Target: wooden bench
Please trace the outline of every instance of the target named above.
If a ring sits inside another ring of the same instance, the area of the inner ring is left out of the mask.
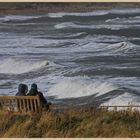
[[[42,111],[42,107],[40,101],[39,96],[0,96],[0,109],[5,111],[16,112],[22,112],[26,113],[24,112],[29,113],[27,112],[32,113],[30,112],[35,113],[40,113]]]

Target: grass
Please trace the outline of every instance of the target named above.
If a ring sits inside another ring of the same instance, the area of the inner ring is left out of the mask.
[[[138,112],[133,112],[127,111],[123,112],[121,111],[117,112],[113,111],[98,110],[93,112],[88,111],[86,112],[80,112],[69,110],[67,110],[62,113],[55,113],[49,112],[51,113],[34,114],[30,115],[28,114],[24,114],[0,112],[0,137],[10,138],[14,137],[17,138],[21,137],[30,138],[45,138],[49,137],[53,138],[58,137],[65,137],[69,138],[76,137],[80,138],[82,137],[86,138],[93,137],[128,137],[140,137],[140,113]]]

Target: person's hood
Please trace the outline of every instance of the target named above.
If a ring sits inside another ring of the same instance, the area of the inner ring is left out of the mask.
[[[27,86],[24,84],[20,84],[18,88],[18,95],[25,95],[27,90]]]
[[[31,89],[34,89],[32,90],[37,91],[37,85],[38,84],[34,83],[31,85]]]

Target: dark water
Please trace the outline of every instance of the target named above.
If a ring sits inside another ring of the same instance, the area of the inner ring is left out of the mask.
[[[78,103],[91,103],[95,102],[116,105],[139,104],[140,98],[140,9],[115,9],[117,10],[90,12],[92,13],[52,13],[41,15],[8,16],[4,15],[0,17],[0,95],[14,95],[17,91],[18,83],[25,83],[30,86],[35,81],[38,85],[40,90],[44,92],[45,96],[55,102]]]

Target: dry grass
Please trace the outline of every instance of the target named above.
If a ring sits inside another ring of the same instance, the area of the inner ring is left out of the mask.
[[[95,112],[91,112],[89,111],[85,112],[69,111],[71,110],[60,113],[42,113],[41,115],[35,114],[30,115],[24,114],[12,113],[8,113],[0,112],[0,137],[7,137],[5,138],[14,137],[39,137],[37,138],[44,137],[87,137],[140,137],[140,114],[139,112],[135,112],[133,113],[129,111],[121,112],[98,110]]]

